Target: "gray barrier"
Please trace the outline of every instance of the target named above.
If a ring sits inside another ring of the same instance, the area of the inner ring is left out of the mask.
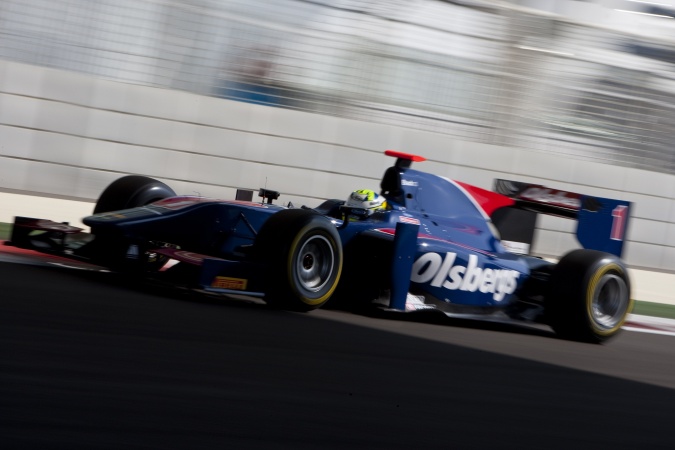
[[[522,148],[463,141],[439,133],[222,99],[185,92],[110,81],[88,75],[0,60],[0,191],[92,202],[109,182],[125,174],[134,173],[155,177],[169,183],[177,192],[233,199],[237,188],[255,189],[265,186],[282,192],[281,202],[314,205],[327,198],[342,198],[355,188],[378,188],[379,178],[392,161],[382,154],[388,148],[424,155],[430,161],[423,163],[425,170],[490,189],[494,178],[517,179],[594,195],[626,199],[635,202],[625,257],[631,266],[674,271],[675,265],[675,175],[606,164]],[[545,255],[558,255],[577,246],[573,234],[574,222],[544,216],[538,223],[536,252]],[[12,214],[0,205],[0,214]]]

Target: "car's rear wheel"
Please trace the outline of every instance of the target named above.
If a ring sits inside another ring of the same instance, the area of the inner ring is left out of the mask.
[[[320,307],[327,302],[337,287],[342,270],[343,254],[340,238],[335,226],[325,217],[310,210],[294,209],[277,212],[264,223],[256,239],[256,255],[267,266],[268,288],[265,294],[265,300],[268,304],[285,309],[300,311],[309,311]]]
[[[106,265],[117,271],[136,274],[141,274],[158,271],[166,264],[168,258],[150,250],[167,245],[163,243],[148,241],[133,241],[121,236],[108,236],[97,234],[96,230],[91,230],[96,236],[99,257],[105,258]],[[168,185],[149,177],[134,175],[130,175],[118,179],[109,185],[99,197],[94,209],[94,214],[104,213],[143,206],[167,198],[177,195]]]
[[[633,301],[630,295],[630,283],[625,267],[618,257],[607,253],[591,250],[576,250],[564,256],[554,269],[551,277],[550,290],[546,300],[546,315],[549,323],[555,332],[563,338],[585,342],[600,343],[616,335],[620,330],[633,306]]]

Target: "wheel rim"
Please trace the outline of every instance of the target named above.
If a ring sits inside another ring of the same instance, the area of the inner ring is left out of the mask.
[[[311,236],[302,246],[299,252],[296,262],[296,271],[301,286],[306,290],[312,292],[319,292],[326,286],[330,279],[334,269],[334,253],[333,248],[329,240],[323,236]]]
[[[620,325],[624,318],[630,302],[626,283],[622,278],[615,274],[606,274],[600,279],[593,295],[591,310],[594,322],[601,328],[608,330],[615,328]]]

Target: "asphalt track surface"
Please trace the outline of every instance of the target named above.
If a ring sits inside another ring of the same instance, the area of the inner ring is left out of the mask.
[[[115,274],[0,262],[0,449],[422,449],[431,448],[598,449],[673,448],[675,408],[675,337],[626,331],[605,346],[559,341],[546,329],[459,321],[428,314],[413,317],[396,314],[373,317],[325,309],[306,314],[284,312],[256,303],[207,298],[126,282]]]

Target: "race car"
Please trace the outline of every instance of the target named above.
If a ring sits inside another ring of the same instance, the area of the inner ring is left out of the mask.
[[[297,311],[311,311],[329,302],[356,309],[370,304],[401,312],[432,308],[454,317],[499,318],[548,324],[561,338],[596,343],[604,342],[618,333],[632,307],[629,276],[621,257],[631,204],[625,201],[582,195],[527,183],[498,179],[492,191],[414,169],[411,164],[426,161],[422,156],[389,150],[384,153],[397,161],[384,172],[380,185],[378,208],[371,210],[372,199],[364,198],[362,203],[332,199],[313,208],[275,205],[279,192],[260,188],[261,201],[245,200],[224,200],[177,195],[167,184],[145,176],[131,175],[116,180],[101,193],[92,215],[82,220],[92,231],[43,219],[16,217],[8,244],[85,261],[134,276],[160,277],[185,284],[198,291],[259,297],[274,307]],[[552,261],[528,255],[537,213],[558,215],[577,221],[577,237],[582,247]]]

